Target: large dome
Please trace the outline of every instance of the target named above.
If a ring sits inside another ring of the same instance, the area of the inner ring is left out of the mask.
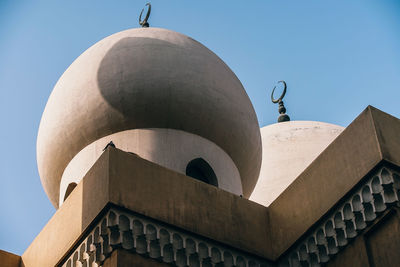
[[[248,197],[254,187],[257,180],[261,163],[261,140],[259,127],[253,107],[241,83],[227,65],[212,52],[201,44],[186,36],[169,30],[154,28],[138,28],[117,33],[102,40],[87,50],[72,63],[59,80],[50,96],[41,120],[37,143],[37,156],[39,172],[43,186],[54,206],[58,206],[60,179],[67,165],[86,146],[105,136],[131,129],[158,128],[181,130],[209,140],[218,146],[229,155],[239,170],[244,196]]]

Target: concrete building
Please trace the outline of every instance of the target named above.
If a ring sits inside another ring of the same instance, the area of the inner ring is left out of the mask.
[[[4,267],[91,266],[115,267],[128,266],[398,266],[400,262],[400,218],[399,209],[400,187],[400,120],[369,106],[346,128],[321,122],[291,121],[274,124],[260,129],[253,107],[240,81],[224,62],[200,43],[182,34],[160,28],[141,28],[119,32],[98,42],[75,60],[59,80],[50,96],[42,117],[37,142],[38,166],[43,187],[57,211],[21,257],[0,250],[0,261]]]

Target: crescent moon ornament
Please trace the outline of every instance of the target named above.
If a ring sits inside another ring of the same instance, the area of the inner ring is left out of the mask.
[[[147,22],[149,18],[151,11],[151,5],[150,3],[146,3],[145,7],[146,6],[148,6],[148,9],[145,17],[142,22],[142,15],[144,11],[144,7],[142,10],[139,17],[139,24],[143,27],[149,27],[149,23]]]
[[[286,82],[282,80],[280,81],[278,81],[278,83],[282,83],[284,86],[284,88],[282,94],[279,98],[275,100],[273,96],[274,94],[274,92],[276,88],[276,85],[273,89],[271,96],[271,101],[274,103],[279,103],[284,97],[286,93],[287,87]]]
[[[278,123],[281,122],[283,122],[290,121],[290,117],[286,114],[286,109],[284,105],[283,101],[282,101],[286,93],[287,89],[287,85],[285,81],[281,80],[282,81],[278,81],[278,83],[282,83],[284,87],[283,91],[281,95],[278,99],[274,99],[274,94],[276,87],[276,85],[273,89],[271,95],[271,100],[273,103],[277,103],[279,104],[278,111],[280,114],[280,116],[278,118]]]

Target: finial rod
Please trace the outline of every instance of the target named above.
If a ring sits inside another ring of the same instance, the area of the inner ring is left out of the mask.
[[[284,102],[282,101],[286,93],[287,89],[287,85],[285,81],[281,80],[282,81],[278,81],[278,83],[282,83],[284,87],[282,94],[278,99],[274,99],[274,92],[276,88],[276,85],[273,89],[271,95],[271,101],[274,103],[278,103],[279,105],[278,112],[279,110],[280,115],[278,118],[278,123],[281,122],[290,121],[290,117],[286,114],[286,109],[284,105]]]
[[[144,11],[144,7],[142,10],[139,17],[139,24],[143,27],[147,27],[145,28],[149,27],[149,25],[148,21],[151,11],[151,5],[150,3],[146,3],[145,7],[146,6],[148,6],[148,9],[145,17],[142,22],[142,15]]]

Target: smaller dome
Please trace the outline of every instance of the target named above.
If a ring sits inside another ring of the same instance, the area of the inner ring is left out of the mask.
[[[265,206],[269,206],[311,163],[345,128],[337,125],[322,122],[310,121],[288,121],[274,124],[261,128],[262,144],[262,163],[259,178],[255,188],[249,199]]]

